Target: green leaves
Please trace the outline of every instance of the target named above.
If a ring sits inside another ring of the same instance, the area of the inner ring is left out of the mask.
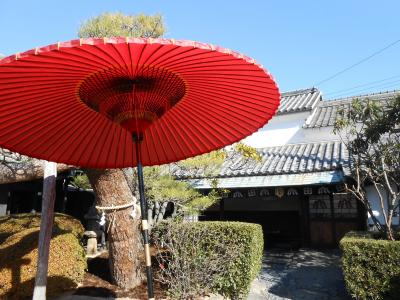
[[[235,152],[239,153],[240,154],[246,159],[251,159],[257,162],[261,162],[262,158],[259,152],[254,148],[243,143],[239,142],[240,143],[235,144],[234,148]]]
[[[346,286],[350,294],[357,299],[386,299],[400,299],[400,268],[398,262],[400,258],[400,241],[393,242],[384,240],[376,240],[370,237],[370,233],[363,234],[350,233],[340,241],[340,247],[343,253],[342,258],[343,270]]]
[[[90,189],[92,188],[89,182],[87,175],[82,173],[82,174],[75,175],[72,179],[71,184],[78,188],[85,189]]]
[[[168,285],[170,294],[175,299],[191,299],[209,292],[217,293],[232,299],[244,299],[248,293],[251,283],[260,272],[263,252],[263,234],[261,225],[237,222],[163,222],[152,231],[153,239],[159,251],[157,257],[159,263],[163,266],[157,273],[157,279]]]
[[[367,100],[354,99],[350,105],[344,107],[339,112],[339,116],[334,125],[334,133],[340,136],[341,140],[345,144],[350,157],[355,185],[348,188],[358,194],[361,201],[369,207],[366,193],[360,194],[359,191],[364,190],[366,186],[373,185],[380,197],[381,209],[386,227],[381,227],[377,220],[373,218],[376,223],[377,227],[387,231],[388,238],[392,239],[391,235],[391,231],[394,209],[387,211],[387,208],[392,208],[397,205],[400,197],[400,101],[400,95],[394,98],[387,100]]]
[[[160,14],[150,15],[139,14],[137,15],[128,15],[119,12],[115,13],[104,13],[97,17],[85,21],[80,27],[77,35],[81,38],[86,38],[93,37],[97,38],[108,37],[150,37],[154,38],[161,37],[165,32],[165,28],[163,18]]]
[[[166,174],[161,167],[147,167],[144,171],[146,186],[146,194],[148,199],[153,202],[172,202],[179,205],[182,210],[190,214],[197,215],[200,211],[204,210],[219,200],[219,195],[212,192],[207,195],[202,194],[189,185],[189,183],[183,181],[179,181],[170,175]]]

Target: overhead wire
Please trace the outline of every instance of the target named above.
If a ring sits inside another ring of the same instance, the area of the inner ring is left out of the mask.
[[[362,84],[357,85],[349,88],[343,89],[337,91],[326,93],[323,95],[328,96],[339,94],[343,94],[350,91],[360,89],[358,88],[368,87],[368,89],[372,89],[381,85],[385,83],[387,84],[392,83],[398,82],[400,79],[394,81],[386,82],[393,79],[400,78],[400,75],[395,75],[397,76],[393,76],[383,79]]]
[[[392,47],[400,42],[400,39],[397,40],[387,45],[379,50],[364,58],[336,73],[314,84],[314,86],[320,86],[320,85],[329,81],[335,78],[353,68],[365,62],[379,54]]]
[[[361,89],[354,92],[350,95],[347,93],[346,93],[331,97],[327,97],[327,100],[331,100],[336,99],[343,98],[351,96],[355,94],[360,94],[365,93],[372,90],[370,89],[372,88],[367,88],[365,89]],[[400,80],[396,82],[398,83],[385,83],[384,85],[380,86],[380,89],[391,89],[386,91],[394,90],[392,91],[394,91],[398,90],[400,94]]]

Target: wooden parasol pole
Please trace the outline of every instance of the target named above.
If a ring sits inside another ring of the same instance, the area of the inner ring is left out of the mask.
[[[47,162],[46,160],[44,168],[43,193],[42,202],[41,221],[38,248],[38,256],[37,269],[33,296],[33,300],[46,300],[46,290],[48,266],[50,242],[52,234],[54,215],[55,193],[57,170],[57,164],[53,162]]]

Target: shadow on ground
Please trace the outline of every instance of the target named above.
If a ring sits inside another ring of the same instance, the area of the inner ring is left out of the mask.
[[[335,250],[318,251],[312,250],[302,249],[298,251],[288,251],[284,252],[277,250],[266,251],[261,276],[262,280],[267,283],[267,288],[268,294],[267,299],[272,300],[286,299],[299,300],[344,300],[351,299],[348,295],[346,291],[340,265],[340,258],[339,251]]]

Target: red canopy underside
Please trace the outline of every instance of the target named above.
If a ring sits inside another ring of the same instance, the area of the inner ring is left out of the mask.
[[[112,38],[108,39],[81,39],[40,48],[0,60],[0,146],[33,157],[85,167],[100,168],[115,168],[135,166],[136,162],[132,137],[133,128],[143,129],[142,157],[144,165],[156,165],[173,162],[224,147],[240,140],[262,127],[274,114],[279,104],[279,91],[271,75],[249,58],[226,49],[189,41],[178,41],[162,39]]]

